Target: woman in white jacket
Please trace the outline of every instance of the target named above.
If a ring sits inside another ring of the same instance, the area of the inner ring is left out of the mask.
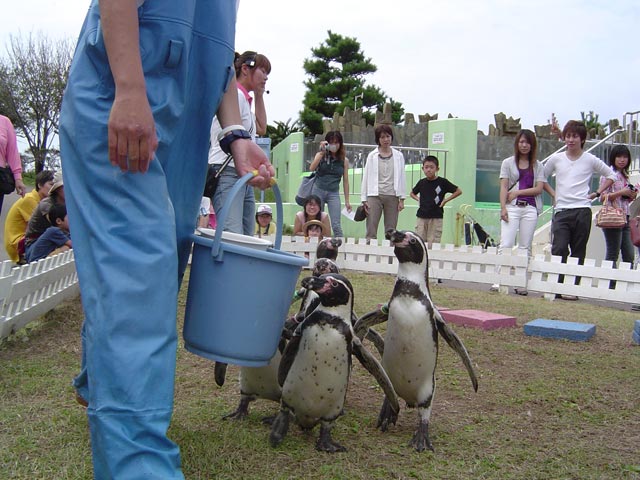
[[[361,189],[361,199],[367,213],[366,230],[366,239],[377,239],[377,230],[382,215],[384,212],[384,230],[395,229],[398,222],[399,212],[404,209],[404,199],[406,195],[405,160],[401,152],[392,148],[393,134],[391,127],[387,125],[379,125],[375,130],[375,137],[378,147],[368,155],[363,173]]]

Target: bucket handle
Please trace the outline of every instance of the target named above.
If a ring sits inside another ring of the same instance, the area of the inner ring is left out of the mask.
[[[216,211],[216,216],[218,221],[218,225],[214,236],[212,248],[212,256],[217,257],[220,252],[220,245],[222,238],[223,227],[230,210],[231,204],[248,181],[250,181],[253,177],[258,175],[258,170],[247,173],[238,180],[231,189],[219,214]],[[282,239],[283,215],[283,204],[280,190],[275,179],[271,178],[271,187],[275,195],[277,220],[276,221],[276,234],[275,249],[280,250]]]

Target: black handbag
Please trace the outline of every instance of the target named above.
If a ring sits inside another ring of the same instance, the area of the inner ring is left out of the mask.
[[[205,185],[204,187],[203,196],[212,199],[216,191],[220,176],[229,163],[233,158],[231,155],[227,155],[227,157],[222,164],[210,164],[208,167]]]
[[[10,166],[5,166],[7,167],[0,168],[0,194],[6,195],[11,193],[16,189],[15,183],[15,179],[12,171]]]

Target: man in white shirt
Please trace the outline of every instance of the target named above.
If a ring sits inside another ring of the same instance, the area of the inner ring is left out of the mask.
[[[579,263],[583,265],[592,222],[591,201],[601,195],[599,191],[590,192],[590,186],[593,174],[597,173],[607,178],[601,190],[608,188],[615,179],[615,174],[612,169],[601,160],[593,155],[582,150],[586,139],[587,131],[583,122],[572,120],[565,125],[562,134],[567,147],[566,151],[551,156],[546,163],[544,173],[546,177],[556,174],[555,210],[552,225],[552,255],[561,256],[564,263],[569,255],[579,259]],[[563,295],[559,298],[570,300],[578,300],[575,296]],[[558,280],[563,283],[563,275]]]

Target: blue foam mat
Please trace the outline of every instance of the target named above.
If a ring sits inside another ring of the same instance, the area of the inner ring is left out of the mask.
[[[584,341],[588,340],[595,335],[596,330],[596,326],[592,324],[588,324],[556,320],[544,319],[539,318],[531,321],[524,325],[523,329],[526,335],[550,338],[561,338],[576,341]]]

